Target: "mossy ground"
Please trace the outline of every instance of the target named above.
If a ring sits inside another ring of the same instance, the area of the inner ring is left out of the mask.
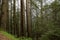
[[[8,38],[12,40],[33,40],[30,38],[24,37],[16,38],[15,36],[8,33],[4,31],[0,31],[0,33],[1,33]]]

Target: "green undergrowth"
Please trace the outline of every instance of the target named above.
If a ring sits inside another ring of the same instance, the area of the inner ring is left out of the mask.
[[[1,33],[5,36],[12,40],[19,40],[19,39],[8,33],[3,31],[0,31],[0,33]]]
[[[0,29],[0,33],[1,33],[5,36],[12,40],[33,40],[31,38],[23,37],[17,38],[14,36],[4,31],[1,31]]]

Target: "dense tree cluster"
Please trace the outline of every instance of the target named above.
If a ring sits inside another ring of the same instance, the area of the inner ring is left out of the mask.
[[[18,37],[24,36],[27,37],[25,36],[30,37],[34,38],[33,39],[33,40],[37,39],[35,40],[56,40],[60,39],[59,36],[60,38],[60,1],[58,0],[50,0],[52,1],[48,0],[25,0],[27,1],[23,0],[4,0],[0,2],[3,4],[0,4],[1,5],[0,8],[0,28],[1,28],[8,32],[9,33],[10,33]]]

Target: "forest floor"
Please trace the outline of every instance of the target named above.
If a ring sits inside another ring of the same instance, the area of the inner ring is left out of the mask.
[[[0,31],[0,40],[33,40],[31,38],[23,37],[17,38],[13,35],[10,34],[5,31]]]
[[[10,39],[1,33],[0,34],[0,40],[10,40]]]

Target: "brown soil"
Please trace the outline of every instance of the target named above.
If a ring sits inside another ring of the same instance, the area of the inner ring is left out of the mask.
[[[0,40],[10,40],[10,39],[1,33],[0,34]]]

